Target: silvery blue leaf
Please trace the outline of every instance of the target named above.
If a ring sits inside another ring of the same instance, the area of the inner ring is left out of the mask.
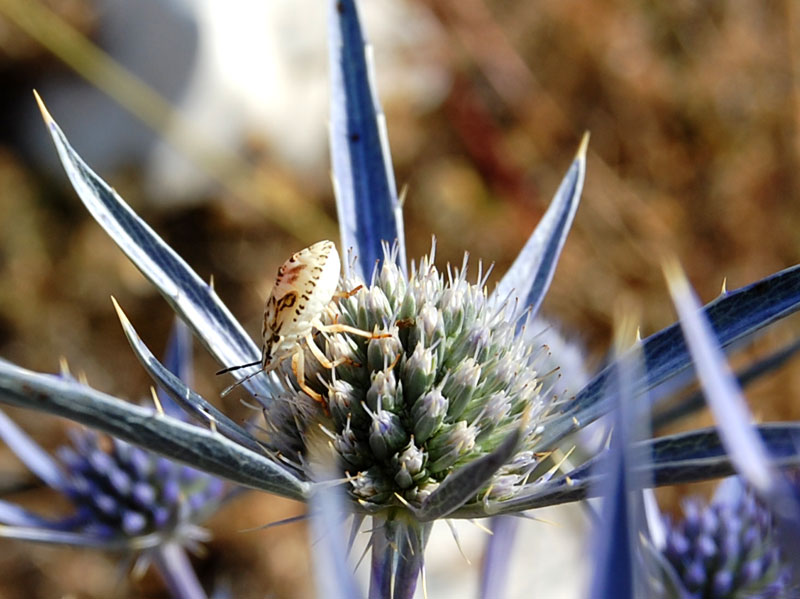
[[[502,302],[508,299],[513,310],[512,317],[529,308],[535,316],[552,280],[560,254],[578,208],[586,170],[586,153],[589,137],[586,133],[582,140],[575,158],[544,215],[519,255],[492,293],[492,297],[495,301]],[[518,298],[518,302],[514,302],[514,298]]]
[[[414,513],[420,521],[431,521],[445,517],[461,506],[474,496],[477,491],[486,484],[502,465],[506,463],[517,450],[522,432],[520,427],[506,436],[502,443],[491,453],[471,461],[448,475],[423,503],[420,509]]]
[[[491,535],[487,540],[481,571],[479,594],[480,599],[490,599],[507,596],[507,591],[509,576],[509,568],[511,561],[513,545],[519,526],[519,519],[511,516],[496,516],[491,519]]]
[[[717,425],[721,440],[740,474],[764,496],[772,495],[778,474],[772,470],[767,453],[756,432],[745,400],[715,339],[709,323],[701,311],[700,303],[690,288],[688,281],[678,265],[670,262],[664,270],[672,299],[678,313],[681,327],[700,382]]]
[[[194,384],[193,355],[192,334],[186,325],[177,315],[174,319],[164,356],[163,365],[190,389]],[[157,386],[157,393],[164,409],[169,415],[178,417],[182,412],[162,389]]]
[[[208,426],[212,423],[218,432],[233,441],[259,454],[264,454],[263,448],[251,434],[186,385],[183,381],[161,364],[143,342],[116,301],[112,298],[124,332],[136,356],[159,388],[164,390],[170,398],[203,425]]]
[[[704,311],[712,325],[721,347],[725,347],[800,309],[800,266],[796,265],[735,291],[727,293],[706,305]],[[576,396],[573,401],[567,402],[563,413],[548,424],[539,442],[538,448],[551,447],[565,436],[590,423],[608,411],[610,403],[606,388],[612,365],[609,365],[589,382]],[[652,335],[643,341],[643,346],[646,374],[636,385],[638,394],[658,385],[691,367],[691,360],[682,336],[680,325],[676,323]]]
[[[188,599],[206,599],[207,596],[195,574],[191,563],[183,546],[175,542],[168,542],[160,544],[150,555],[169,590],[172,597],[184,597]]]
[[[192,328],[205,347],[225,367],[256,361],[260,357],[260,351],[218,297],[212,287],[204,282],[124,201],[113,189],[91,170],[70,145],[65,135],[49,114],[37,95],[42,113],[70,181],[91,214],[140,271],[152,282],[174,309]],[[267,400],[272,395],[267,376],[256,376],[244,383],[249,391]]]
[[[95,535],[64,531],[54,530],[50,528],[15,526],[0,526],[0,537],[32,542],[80,547],[96,548],[110,550],[116,549],[120,550],[124,549],[124,543],[119,540],[106,541]]]
[[[717,344],[710,326],[700,309],[700,304],[693,292],[685,275],[676,263],[667,263],[665,273],[675,307],[678,312],[685,339],[693,359],[700,383],[718,428],[721,441],[738,473],[762,498],[774,513],[778,526],[780,543],[800,578],[800,557],[794,549],[800,532],[800,508],[796,493],[778,470],[771,464],[769,451],[757,433],[746,401],[721,350]]]
[[[643,360],[640,343],[636,343],[615,365],[611,381],[616,391],[612,397],[616,405],[611,414],[613,423],[610,444],[603,459],[594,466],[592,475],[600,478],[594,485],[593,493],[603,497],[600,517],[594,528],[593,545],[594,564],[589,596],[594,599],[631,599],[642,594],[644,587],[637,557],[641,536],[646,533],[643,503],[640,489],[649,484],[649,479],[641,479],[641,473],[651,469],[650,454],[635,451],[635,441],[650,437],[647,428],[650,418],[648,402],[635,402],[634,381],[642,376]],[[618,345],[624,335],[618,334]]]
[[[242,485],[267,491],[286,497],[301,500],[307,497],[309,486],[268,458],[243,447],[216,433],[120,400],[74,381],[28,371],[0,359],[0,403],[47,412],[71,419],[185,464]]]
[[[735,474],[735,470],[719,439],[716,429],[710,428],[671,435],[637,443],[633,451],[651,454],[651,464],[646,472],[636,472],[636,477],[650,477],[654,486],[661,486],[706,480]],[[496,514],[511,514],[530,509],[576,501],[591,495],[592,488],[596,486],[599,475],[593,470],[596,464],[606,456],[603,452],[555,480],[535,486],[528,492],[499,504]],[[779,467],[800,466],[800,422],[763,424],[756,427],[775,465]],[[463,518],[486,516],[484,505],[467,504],[449,516]]]
[[[766,375],[771,373],[787,364],[800,350],[800,339],[797,339],[742,369],[736,373],[736,380],[739,386],[744,387]],[[667,426],[683,417],[693,413],[705,406],[706,400],[701,389],[681,399],[678,403],[673,403],[664,407],[660,410],[654,412],[652,424],[654,429]]]
[[[364,281],[369,281],[375,264],[384,257],[382,243],[398,244],[398,263],[405,275],[406,269],[405,244],[402,211],[397,195],[391,160],[385,120],[375,88],[371,50],[364,39],[355,0],[329,0],[329,54],[331,81],[331,108],[330,141],[333,178],[341,236],[342,251],[346,253],[352,247],[358,258],[357,266]],[[345,259],[346,274],[350,261]]]
[[[0,522],[3,526],[0,528],[11,527],[29,527],[33,528],[42,527],[50,527],[52,523],[16,504],[0,499]]]

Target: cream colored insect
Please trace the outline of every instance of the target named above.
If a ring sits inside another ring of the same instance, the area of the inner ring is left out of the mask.
[[[338,365],[328,360],[314,342],[312,336],[315,330],[327,333],[348,333],[370,338],[380,338],[390,336],[385,334],[373,333],[342,324],[324,325],[321,320],[322,315],[336,295],[340,272],[340,259],[334,243],[326,240],[317,243],[294,254],[279,268],[273,288],[265,304],[264,318],[262,330],[262,356],[260,361],[224,370],[220,373],[246,366],[261,364],[261,371],[268,372],[275,369],[286,359],[291,358],[292,370],[301,389],[312,398],[326,407],[322,396],[308,386],[305,380],[305,355],[302,346],[303,342],[323,367],[331,369]],[[222,393],[226,393],[245,378]]]

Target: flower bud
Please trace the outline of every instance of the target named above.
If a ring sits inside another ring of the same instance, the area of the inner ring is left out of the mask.
[[[459,418],[464,411],[473,395],[480,379],[481,371],[480,365],[473,358],[468,358],[455,367],[453,374],[445,384],[443,392],[448,399],[450,407],[448,413],[448,418],[452,420]]]
[[[366,402],[369,409],[375,412],[383,410],[394,412],[398,412],[403,406],[403,397],[402,386],[398,386],[393,370],[386,370],[373,373],[372,382],[366,394]]]
[[[328,395],[328,407],[335,424],[339,427],[344,427],[349,418],[360,418],[365,421],[368,417],[361,406],[361,400],[352,384],[342,379],[338,379],[329,384]]]
[[[410,328],[408,344],[415,347],[420,341],[425,347],[430,347],[444,339],[445,335],[443,318],[441,314],[435,306],[430,303],[426,303],[420,309],[415,319],[414,326]]]
[[[392,494],[392,487],[387,483],[384,474],[376,467],[372,467],[367,470],[363,470],[349,480],[353,490],[354,495],[360,498],[371,502],[380,504],[388,500]]]
[[[379,459],[383,460],[403,446],[408,442],[408,435],[402,425],[400,418],[395,414],[385,410],[377,412],[373,417],[369,433],[369,444],[375,456]]]
[[[442,394],[440,388],[435,388],[427,393],[417,400],[413,406],[411,415],[413,426],[414,437],[419,443],[423,443],[438,431],[441,426],[448,409],[448,401]]]
[[[423,470],[424,465],[427,458],[425,451],[416,446],[413,438],[402,452],[398,453],[393,456],[393,462],[396,467],[402,467],[409,473],[411,477],[415,477],[420,474]]]
[[[337,434],[333,442],[334,447],[348,465],[354,468],[362,468],[369,464],[369,452],[364,448],[361,445],[352,429],[346,428],[338,434]]]
[[[392,366],[403,367],[402,361],[404,350],[401,342],[398,336],[398,331],[397,327],[392,327],[391,333],[392,337],[383,337],[375,339],[370,339],[367,345],[367,366],[369,370],[375,372]]]
[[[464,421],[460,421],[452,425],[445,425],[439,433],[428,442],[427,447],[429,454],[429,469],[433,474],[442,471],[454,465],[458,459],[467,454],[475,445],[476,430]]]
[[[405,401],[411,405],[424,393],[428,390],[435,380],[436,374],[436,360],[433,351],[429,348],[425,348],[421,343],[417,343],[414,351],[410,358],[407,359],[403,373],[403,379],[405,394]]]
[[[406,292],[407,285],[404,277],[397,265],[395,261],[387,260],[383,264],[378,274],[377,284],[385,293],[389,301],[392,305],[396,305],[403,299]]]
[[[501,390],[491,394],[491,395],[480,403],[483,405],[475,405],[465,416],[467,420],[473,421],[477,419],[478,414],[472,414],[480,409],[480,423],[482,431],[478,438],[481,440],[493,438],[501,429],[501,423],[509,416],[511,409],[511,398],[505,391]]]
[[[379,325],[390,320],[393,311],[389,302],[385,294],[381,288],[377,286],[368,288],[364,302],[367,313],[367,323],[379,323]]]

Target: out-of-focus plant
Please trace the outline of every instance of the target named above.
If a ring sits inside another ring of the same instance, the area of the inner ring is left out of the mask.
[[[184,550],[199,552],[210,534],[199,525],[218,508],[228,494],[228,486],[221,480],[185,465],[181,465],[126,442],[85,429],[70,429],[71,444],[59,447],[55,459],[47,453],[4,413],[0,410],[0,436],[41,481],[64,497],[73,509],[67,516],[38,515],[15,503],[0,499],[0,537],[52,544],[87,547],[121,553],[127,557],[135,557],[134,573],[142,573],[152,562],[175,597],[205,597]],[[167,350],[165,366],[188,385],[192,380],[191,336],[184,324],[177,320]],[[157,408],[180,418],[183,412],[160,390],[156,402]],[[56,380],[77,383],[65,367]]]
[[[570,437],[617,406],[658,402],[668,385],[691,370],[692,360],[677,323],[640,342],[635,349],[639,366],[624,369],[624,386],[614,382],[626,353],[573,394],[556,393],[559,356],[550,354],[533,322],[550,282],[578,205],[585,174],[587,135],[545,215],[515,262],[490,294],[481,268],[475,282],[468,281],[466,257],[461,268],[436,269],[433,252],[408,267],[401,209],[394,182],[385,123],[372,82],[372,67],[353,0],[330,1],[331,154],[345,268],[335,296],[297,283],[317,280],[291,269],[325,269],[326,261],[286,263],[273,310],[287,310],[286,331],[265,318],[266,342],[277,342],[287,359],[271,372],[260,372],[261,364],[272,366],[270,351],[261,352],[213,291],[78,155],[42,105],[44,117],[70,180],[91,213],[223,366],[254,365],[232,371],[240,389],[248,392],[264,413],[262,432],[239,425],[169,372],[150,352],[118,306],[123,328],[137,357],[157,383],[189,413],[192,423],[144,410],[76,382],[31,372],[0,361],[0,401],[69,417],[239,484],[310,503],[313,528],[327,522],[334,531],[346,512],[354,516],[354,532],[370,516],[370,597],[412,597],[424,563],[424,551],[432,522],[446,518],[485,518],[581,499],[600,490],[604,458],[616,451],[625,458],[623,489],[713,478],[733,472],[733,463],[715,429],[654,438],[627,437],[595,456],[568,467],[554,452],[572,443]],[[742,289],[726,293],[702,310],[725,348],[800,308],[800,267],[792,267]],[[800,427],[796,422],[754,427],[773,461],[797,464]],[[321,553],[322,571],[345,596],[359,595],[339,550]],[[292,316],[314,327],[309,336],[279,337],[300,330],[287,319]],[[608,575],[593,589],[594,596],[613,596]],[[609,519],[622,527],[628,516],[622,506]],[[324,547],[347,546],[343,538],[335,539]],[[334,486],[345,496],[329,500]]]
[[[779,546],[775,520],[769,510],[738,477],[731,477],[720,484],[711,503],[705,506],[697,499],[686,500],[683,505],[683,518],[678,520],[665,519],[666,541],[662,549],[664,595],[677,597],[718,598],[722,599],[752,597],[775,598],[788,596],[789,568]]]

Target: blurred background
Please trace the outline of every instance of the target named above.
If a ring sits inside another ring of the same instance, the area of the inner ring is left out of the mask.
[[[437,238],[437,262],[460,262],[464,254],[496,265],[489,287],[504,273],[547,207],[586,130],[592,132],[583,201],[543,310],[582,351],[591,372],[605,360],[617,305],[635,306],[645,337],[675,320],[660,270],[662,252],[675,252],[704,302],[716,297],[725,278],[731,290],[800,261],[800,6],[792,0],[749,2],[550,0],[363,0],[360,6],[375,53],[377,80],[387,118],[398,187],[406,187],[405,212],[409,258],[420,257]],[[55,371],[62,356],[96,388],[134,400],[146,397],[150,382],[128,348],[108,297],[113,293],[151,348],[164,347],[173,313],[88,215],[69,186],[30,93],[35,87],[77,150],[203,278],[214,277],[217,292],[255,338],[276,269],[291,253],[324,237],[339,240],[328,164],[326,8],[321,0],[136,0],[0,0],[0,356],[34,370]],[[238,531],[301,513],[303,506],[251,492],[209,522],[215,539],[196,563],[209,584],[228,583],[234,596],[310,596],[306,530],[299,524],[246,534]],[[155,576],[130,583],[113,558],[93,552],[42,547],[0,542],[0,597],[162,597],[164,592]],[[800,369],[790,366],[748,390],[759,420],[799,418]],[[7,449],[0,447],[0,486],[11,500],[50,506],[48,497]],[[14,410],[13,417],[48,448],[64,440],[65,422]],[[736,357],[737,365],[795,338],[799,324],[791,319]],[[227,383],[213,376],[219,366],[198,351],[197,390],[213,399]],[[467,566],[452,541],[445,551],[471,577],[477,577],[477,545]],[[673,509],[682,493],[705,491],[694,486],[659,492],[666,509]],[[229,413],[244,413],[234,393],[221,402]],[[679,427],[710,423],[705,414]]]

